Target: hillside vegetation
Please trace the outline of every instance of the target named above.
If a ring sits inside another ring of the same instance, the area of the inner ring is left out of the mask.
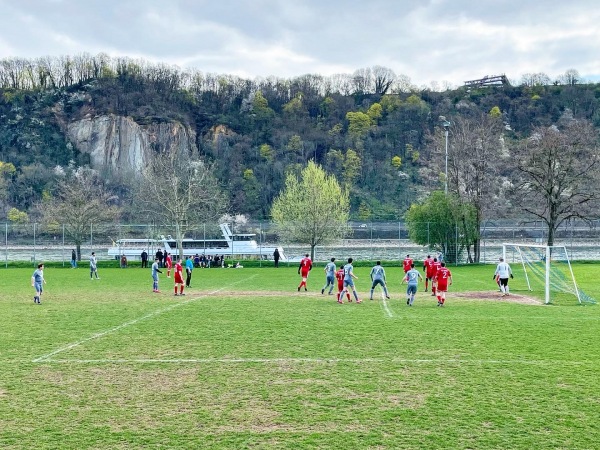
[[[407,79],[381,67],[357,70],[354,74],[334,76],[305,75],[290,79],[272,78],[249,80],[229,75],[209,74],[124,58],[112,59],[104,55],[0,61],[0,193],[3,207],[0,213],[5,217],[12,208],[33,214],[32,206],[56,190],[57,176],[67,168],[90,164],[90,154],[82,153],[66,134],[67,124],[85,118],[112,115],[129,117],[139,124],[178,122],[194,131],[198,154],[213,163],[215,174],[228,198],[231,211],[258,219],[269,218],[271,203],[281,190],[287,173],[298,173],[312,158],[350,191],[351,216],[363,220],[401,219],[411,204],[431,191],[444,188],[444,133],[440,116],[449,122],[449,155],[451,168],[460,154],[454,152],[458,122],[494,117],[496,130],[492,142],[504,159],[492,175],[501,182],[488,196],[503,198],[502,184],[513,184],[518,175],[514,156],[519,143],[539,127],[547,127],[566,119],[588,121],[595,127],[600,126],[599,104],[600,84],[581,84],[573,70],[555,82],[537,73],[523,79],[519,85],[438,91],[413,86]],[[130,202],[131,177],[102,167],[94,167],[102,172],[124,207]],[[511,211],[510,199],[491,205],[498,217]],[[451,190],[460,190],[461,177],[449,177]]]

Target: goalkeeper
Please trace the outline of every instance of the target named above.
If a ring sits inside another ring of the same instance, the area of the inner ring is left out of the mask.
[[[499,278],[501,292],[503,297],[509,295],[509,288],[508,283],[509,277],[513,278],[512,271],[509,264],[505,262],[503,258],[500,258],[494,274],[493,279]]]

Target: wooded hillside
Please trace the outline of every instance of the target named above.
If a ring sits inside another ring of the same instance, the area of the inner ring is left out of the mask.
[[[110,114],[131,117],[136,123],[179,122],[194,130],[199,154],[214,164],[215,175],[229,198],[230,211],[259,219],[268,218],[273,199],[279,194],[288,171],[298,173],[312,158],[350,191],[352,217],[367,220],[401,219],[410,205],[429,191],[444,188],[444,136],[440,115],[449,123],[449,156],[451,165],[460,154],[452,152],[457,122],[491,116],[502,124],[493,143],[506,158],[494,176],[510,180],[516,168],[510,150],[537,127],[548,127],[565,118],[590,121],[597,129],[600,125],[600,84],[580,84],[574,70],[554,82],[540,73],[526,77],[516,86],[466,87],[440,92],[413,86],[409,80],[381,66],[358,70],[353,74],[333,76],[305,75],[290,79],[273,78],[248,80],[234,76],[209,74],[124,58],[112,59],[104,55],[0,61],[0,190],[3,218],[11,208],[35,214],[30,208],[45,195],[51,196],[56,188],[58,174],[67,167],[89,164],[91,158],[66,138],[66,125],[78,119]],[[100,167],[124,207],[129,200],[130,179]],[[505,203],[497,207],[499,217],[510,209]]]

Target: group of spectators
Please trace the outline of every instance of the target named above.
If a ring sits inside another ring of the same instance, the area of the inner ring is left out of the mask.
[[[192,257],[193,267],[198,268],[225,267],[225,259],[224,255],[200,255],[197,253]],[[167,253],[160,249],[156,251],[155,257],[158,261],[158,268],[164,268],[166,264],[166,257]],[[148,268],[148,253],[144,250],[141,254],[141,268]]]
[[[196,254],[193,259],[194,267],[198,268],[225,267],[225,259],[224,255],[218,256],[220,255],[211,256],[213,255],[202,255]]]

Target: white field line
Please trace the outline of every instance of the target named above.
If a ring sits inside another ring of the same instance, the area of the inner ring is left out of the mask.
[[[67,345],[47,354],[34,359],[32,362],[37,363],[45,361],[60,353],[70,350],[92,340],[98,339],[144,320],[151,318],[170,311],[174,309],[188,304],[219,292],[237,284],[244,283],[257,276],[256,274],[247,278],[233,283],[198,297],[192,298],[186,301],[172,304],[166,307],[162,308],[138,318],[121,324],[112,328],[92,335],[84,339]]]
[[[137,359],[47,359],[36,362],[47,364],[235,364],[256,363],[267,364],[296,363],[300,364],[304,363],[321,364],[352,363],[360,364],[371,363],[415,364],[448,365],[525,365],[546,366],[567,365],[574,366],[585,365],[593,361],[569,361],[547,360],[506,360],[484,359],[414,359],[392,358],[388,359],[382,358],[268,358],[209,358],[165,359]]]
[[[388,305],[388,303],[385,297],[383,290],[382,291],[381,299],[382,301],[382,305],[385,312],[389,319],[393,317],[393,314],[391,310]]]

